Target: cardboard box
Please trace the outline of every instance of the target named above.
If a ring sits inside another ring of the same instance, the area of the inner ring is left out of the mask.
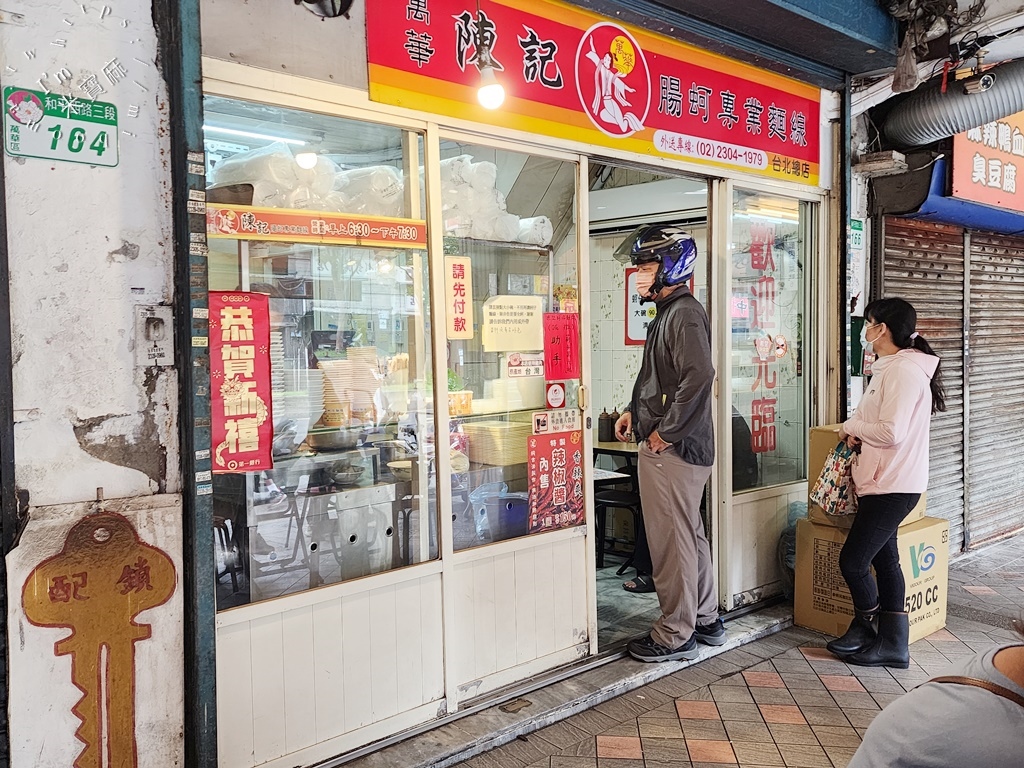
[[[634,544],[636,536],[633,514],[628,510],[624,509],[613,508],[608,511],[609,519],[607,524],[609,537],[614,539],[618,542],[629,544]]]
[[[846,539],[847,531],[833,526],[818,525],[808,520],[800,520],[797,525],[797,550],[795,574],[795,599],[794,622],[799,626],[836,636],[844,634],[853,615],[852,599],[839,568],[839,554]],[[906,584],[906,608],[910,615],[910,641],[914,642],[944,627],[948,594],[949,524],[946,520],[927,517],[899,529],[898,538],[900,561]]]
[[[808,491],[812,490],[830,452],[838,443],[838,433],[841,423],[811,428],[809,432],[808,463]],[[815,523],[837,527],[848,530],[853,523],[853,516],[832,516],[825,513],[820,507],[808,501],[808,518]],[[922,519],[926,513],[926,494],[922,494],[919,504],[906,516],[900,527],[912,524]]]

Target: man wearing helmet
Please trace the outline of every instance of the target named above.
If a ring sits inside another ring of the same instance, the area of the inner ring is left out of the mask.
[[[628,407],[615,425],[616,438],[625,443],[634,435],[639,445],[638,468],[643,518],[650,547],[654,580],[662,613],[648,636],[631,641],[628,652],[638,660],[652,662],[697,658],[697,642],[718,646],[726,642],[725,631],[718,614],[710,550],[700,512],[701,497],[714,461],[711,388],[715,377],[710,348],[710,327],[707,314],[686,285],[698,260],[695,241],[683,228],[669,225],[645,225],[636,230],[618,249],[615,256],[638,267],[637,288],[642,301],[655,301],[658,313],[649,328],[641,366]]]

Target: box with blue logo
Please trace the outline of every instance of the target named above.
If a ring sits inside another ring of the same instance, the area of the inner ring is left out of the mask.
[[[853,614],[853,607],[850,594],[839,568],[839,554],[848,534],[848,530],[801,519],[797,525],[794,624],[835,636],[845,633]],[[942,519],[926,517],[899,529],[897,538],[901,566],[906,584],[906,609],[910,616],[910,642],[921,639],[945,626],[948,591],[949,523]]]

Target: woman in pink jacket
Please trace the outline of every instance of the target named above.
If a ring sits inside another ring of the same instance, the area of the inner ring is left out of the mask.
[[[905,606],[905,584],[899,561],[897,534],[900,523],[914,509],[928,485],[929,426],[932,414],[946,409],[939,371],[939,357],[916,331],[916,310],[902,298],[887,298],[870,303],[865,309],[866,324],[861,336],[866,350],[878,355],[872,366],[872,379],[853,417],[844,424],[839,437],[860,452],[852,473],[859,509],[840,555],[840,568],[852,594],[855,616],[846,635],[828,644],[828,649],[852,665],[909,667],[909,621]],[[877,581],[869,571],[874,564]]]

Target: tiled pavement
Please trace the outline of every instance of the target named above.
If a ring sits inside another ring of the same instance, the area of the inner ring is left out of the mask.
[[[760,768],[845,768],[868,725],[880,709],[913,686],[947,670],[952,663],[975,652],[1014,639],[1008,630],[960,618],[951,618],[948,627],[913,645],[910,670],[857,668],[838,661],[823,648],[825,638],[800,629],[789,629],[683,670],[460,764],[464,768]]]
[[[763,768],[845,768],[863,733],[878,711],[911,687],[946,670],[958,659],[989,647],[1019,639],[1008,630],[1013,619],[1024,618],[1024,535],[1019,535],[958,558],[951,562],[947,627],[912,645],[910,670],[859,668],[840,662],[824,650],[825,636],[795,627],[695,664],[459,764],[459,768]]]
[[[1005,625],[1006,620],[1024,617],[1024,535],[1018,535],[955,559],[950,565],[949,584],[949,615],[972,619],[999,626]]]

